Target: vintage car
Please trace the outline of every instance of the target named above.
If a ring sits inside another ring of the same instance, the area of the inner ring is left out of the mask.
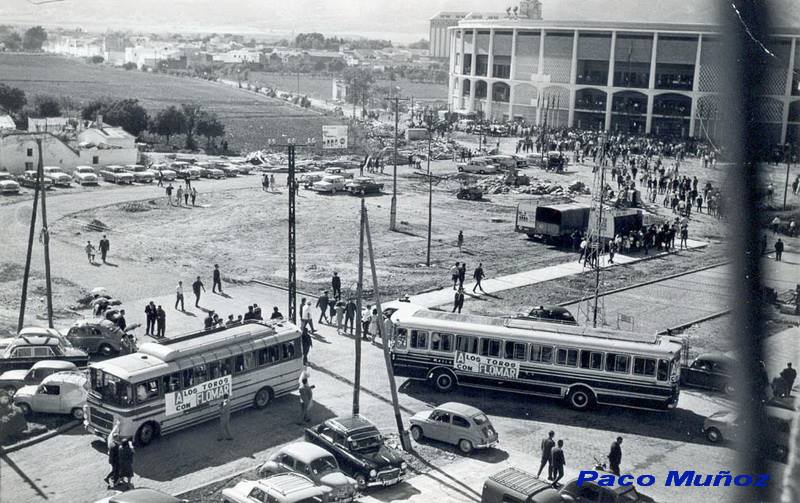
[[[0,172],[0,194],[18,194],[20,191],[20,184],[16,181],[12,175],[6,172]]]
[[[99,354],[106,356],[130,352],[130,348],[127,334],[114,323],[107,319],[84,319],[75,322],[68,330],[65,337],[73,346],[81,349],[90,354]]]
[[[191,165],[187,165],[179,168],[174,168],[176,171],[176,178],[184,180],[198,180],[201,178],[202,170]]]
[[[297,178],[297,183],[301,184],[304,188],[309,189],[313,188],[313,184],[323,179],[324,174],[321,172],[311,172],[309,173],[305,173],[301,175]]]
[[[177,175],[175,171],[166,167],[167,166],[161,164],[151,166],[151,169],[154,173],[156,180],[170,181],[174,181],[176,179]]]
[[[133,164],[131,165],[126,165],[125,169],[132,174],[134,178],[134,182],[141,183],[152,183],[155,178],[155,173],[143,165]]]
[[[541,321],[573,325],[578,325],[577,321],[571,313],[570,311],[563,307],[552,305],[540,305],[532,308],[527,314],[517,316],[516,319],[526,319],[534,321]]]
[[[96,501],[93,503],[188,503],[188,500],[180,499],[166,493],[150,488],[136,488],[121,492]]]
[[[305,430],[305,439],[310,442],[316,444],[334,454],[342,470],[354,478],[360,489],[375,486],[386,486],[395,484],[401,481],[406,472],[407,466],[398,452],[385,446],[382,436],[376,426],[366,418],[357,415],[352,416],[333,418]]]
[[[134,176],[129,172],[128,172],[124,166],[116,165],[109,165],[99,171],[99,174],[102,179],[107,182],[117,184],[132,184],[134,180]]]
[[[37,362],[44,360],[60,360],[72,362],[79,367],[84,367],[88,365],[89,358],[87,353],[64,343],[62,337],[51,335],[43,336],[22,334],[10,340],[7,346],[0,355],[0,371],[19,369],[29,369]]]
[[[17,390],[13,398],[14,404],[26,414],[33,412],[38,413],[71,414],[75,419],[82,419],[84,414],[83,408],[88,394],[87,377],[83,373],[69,372],[58,372],[44,378],[40,384],[36,385],[25,386]]]
[[[312,189],[318,192],[324,192],[334,194],[339,191],[344,190],[346,184],[344,177],[337,175],[326,175],[319,181],[313,183]]]
[[[17,182],[22,186],[30,188],[35,188],[38,184],[38,175],[37,171],[33,170],[27,170],[17,177]],[[42,188],[47,189],[51,188],[53,185],[52,180],[51,180],[43,176],[42,184]]]
[[[728,394],[733,393],[735,389],[732,374],[733,370],[739,363],[734,359],[721,353],[713,352],[699,355],[688,367],[682,365],[680,379],[682,385],[722,391]]]
[[[457,199],[464,200],[481,200],[483,197],[483,192],[479,187],[475,186],[471,186],[469,187],[462,187],[457,191],[456,195]]]
[[[325,175],[338,175],[343,177],[347,179],[352,179],[354,176],[352,172],[348,171],[341,167],[335,166],[330,167],[326,167],[324,171]]]
[[[82,186],[87,185],[98,185],[99,180],[97,175],[94,169],[90,166],[77,166],[73,174],[73,179],[75,183]]]
[[[325,503],[327,495],[331,492],[328,486],[318,486],[310,479],[297,473],[282,473],[259,480],[246,480],[239,482],[234,486],[222,490],[222,500],[226,503]]]
[[[28,370],[20,369],[7,371],[0,374],[0,389],[4,389],[9,392],[15,392],[20,388],[27,385],[38,385],[46,377],[57,372],[78,372],[77,366],[72,362],[56,360],[47,360],[37,362]]]
[[[252,165],[248,163],[235,163],[233,164],[232,164],[237,170],[239,174],[245,175],[249,175],[253,169]]]
[[[502,170],[512,170],[517,169],[520,167],[516,158],[510,155],[499,155],[492,155],[487,157],[487,161],[488,160],[498,166]]]
[[[207,161],[196,163],[195,168],[200,171],[201,178],[217,179],[221,179],[226,177],[224,172],[220,169],[217,168],[215,163]]]
[[[381,193],[385,184],[377,182],[373,177],[358,176],[345,184],[345,189],[352,194],[360,195],[362,196],[371,193]]]
[[[531,474],[513,467],[509,467],[491,476],[483,484],[480,503],[505,503],[509,502],[522,503],[566,503],[564,499],[550,482],[540,479]]]
[[[796,412],[767,404],[764,408],[766,433],[764,437],[770,444],[768,451],[773,458],[784,463],[788,453],[790,432],[792,421]],[[731,442],[735,444],[741,440],[740,433],[743,423],[743,419],[739,413],[732,409],[723,409],[710,415],[705,420],[702,428],[702,432],[708,441],[712,443]]]
[[[638,492],[634,486],[602,486],[593,481],[582,480],[579,486],[577,478],[566,482],[560,490],[562,497],[566,496],[565,501],[583,503],[583,502],[634,503],[646,501]]]
[[[72,182],[72,178],[59,167],[53,166],[44,166],[43,169],[43,175],[46,179],[50,179],[54,186],[70,187]]]
[[[481,158],[473,159],[466,162],[456,164],[459,172],[465,172],[483,174],[488,174],[500,172],[499,167],[489,160]]]
[[[218,169],[222,170],[226,177],[234,177],[238,176],[241,172],[239,168],[235,165],[228,163],[224,164],[218,165]]]
[[[295,442],[284,447],[270,457],[268,461],[261,465],[256,472],[262,477],[279,473],[292,472],[299,473],[309,478],[318,485],[330,487],[331,491],[328,496],[328,501],[339,503],[347,503],[353,501],[357,490],[357,484],[355,480],[342,473],[334,456],[323,448],[308,442]]]
[[[462,453],[467,454],[476,448],[486,448],[495,446],[498,441],[497,433],[488,417],[479,409],[463,404],[455,402],[449,402],[438,406],[432,410],[423,411],[416,414],[410,419],[410,432],[415,441],[419,442],[426,438],[436,440],[457,446]]]

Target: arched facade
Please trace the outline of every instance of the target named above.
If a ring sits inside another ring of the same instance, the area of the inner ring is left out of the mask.
[[[648,95],[639,91],[620,91],[612,94],[611,119],[610,130],[616,133],[639,134],[646,133],[648,102]]]

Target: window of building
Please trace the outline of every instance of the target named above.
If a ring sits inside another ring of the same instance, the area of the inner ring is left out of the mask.
[[[596,370],[602,370],[602,361],[603,353],[597,352],[585,351],[581,351],[580,368]]]
[[[578,349],[572,349],[558,348],[556,355],[556,364],[560,365],[564,365],[573,367],[577,367],[578,355]]]
[[[33,163],[31,162],[26,162],[25,165],[25,170],[29,171],[34,169],[33,167]]]
[[[634,375],[649,376],[655,376],[656,370],[656,363],[655,359],[635,357],[634,359],[633,370]]]
[[[27,157],[33,157],[33,150],[32,148],[28,148],[27,151]]]
[[[92,159],[92,164],[96,165],[100,163],[100,161],[99,156],[93,156]]]
[[[425,331],[411,330],[410,347],[416,349],[428,349],[428,332]]]
[[[547,364],[552,363],[553,347],[549,346],[544,346],[536,344],[531,344],[531,351],[530,360],[534,362],[547,363]]]

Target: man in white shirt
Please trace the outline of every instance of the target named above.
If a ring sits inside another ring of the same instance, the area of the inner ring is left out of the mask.
[[[300,313],[301,319],[301,331],[307,325],[309,326],[312,333],[316,333],[316,329],[314,328],[312,315],[311,312],[311,305],[306,298],[302,298],[301,301]]]
[[[178,310],[178,305],[180,302],[180,310],[185,312],[184,305],[184,301],[183,288],[182,281],[179,281],[176,290],[176,296],[175,309]]]

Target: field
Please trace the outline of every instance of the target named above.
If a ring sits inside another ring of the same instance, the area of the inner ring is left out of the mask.
[[[246,152],[262,148],[268,138],[278,137],[282,134],[303,138],[320,135],[322,125],[339,123],[336,119],[328,118],[308,110],[303,110],[273,99],[206,81],[135,71],[127,71],[102,65],[93,65],[74,59],[46,55],[0,54],[0,83],[24,89],[29,98],[36,94],[70,97],[80,105],[101,97],[109,97],[115,99],[136,98],[152,113],[167,106],[185,103],[195,103],[210,111],[216,112],[226,125],[228,143],[232,150]]]

